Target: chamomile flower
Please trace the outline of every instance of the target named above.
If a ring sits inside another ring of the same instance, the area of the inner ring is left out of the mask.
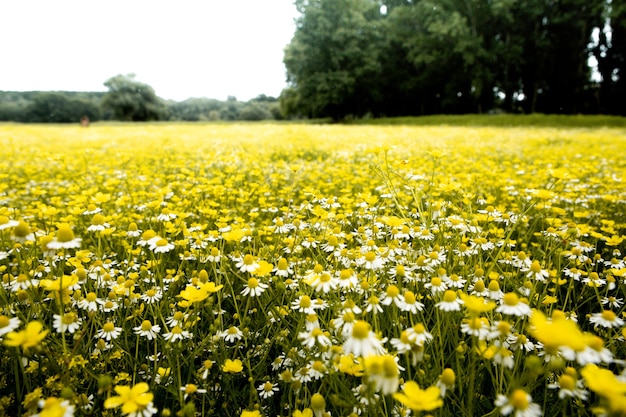
[[[165,253],[169,252],[175,248],[175,245],[169,242],[164,238],[161,238],[157,240],[153,240],[150,244],[149,242],[149,249],[153,251],[155,253]]]
[[[496,312],[521,317],[529,316],[531,313],[531,309],[529,305],[521,301],[519,297],[514,293],[510,292],[506,293],[502,299],[501,304],[496,308]]]
[[[141,325],[133,328],[134,332],[138,335],[146,338],[150,340],[156,339],[161,329],[159,325],[154,325],[148,320],[144,320]]]
[[[618,317],[613,311],[609,310],[604,310],[600,313],[595,313],[590,316],[589,322],[593,324],[595,328],[601,327],[608,328],[620,327],[624,325],[624,320]]]
[[[501,414],[506,416],[511,414],[515,417],[537,417],[542,416],[543,413],[541,407],[537,404],[532,402],[532,398],[530,394],[521,389],[515,389],[509,396],[498,394],[495,402],[495,406],[500,408]]]
[[[102,328],[97,331],[96,337],[108,341],[110,341],[119,337],[122,331],[122,327],[117,327],[111,322],[106,322],[102,327]]]
[[[259,279],[254,277],[250,277],[246,284],[241,292],[242,295],[246,296],[255,297],[259,297],[269,286],[263,282],[259,281]]]
[[[415,293],[408,290],[403,293],[403,299],[399,307],[403,311],[409,312],[413,314],[417,314],[417,312],[424,310],[424,304],[417,300]]]
[[[9,317],[5,315],[0,315],[0,338],[1,338],[8,333],[12,332],[20,326],[21,322],[19,318],[15,317]]]
[[[318,327],[308,331],[298,333],[298,338],[301,340],[303,345],[308,348],[311,349],[316,345],[323,347],[329,347],[333,345],[329,337],[329,334]]]
[[[79,248],[83,239],[75,237],[74,232],[68,224],[62,224],[58,226],[54,239],[47,244],[48,248],[56,250],[60,249],[64,249]]]
[[[270,382],[271,381],[267,381],[257,386],[257,390],[259,395],[262,399],[267,399],[272,397],[275,393],[279,392],[279,389],[278,384]]]
[[[186,339],[190,339],[193,335],[190,331],[184,330],[179,326],[175,326],[168,332],[162,335],[165,340],[172,343]]]
[[[230,343],[234,343],[242,339],[243,337],[243,333],[239,328],[235,326],[232,326],[227,329],[219,333],[219,336],[223,338],[226,342]]]
[[[451,290],[446,290],[443,295],[442,300],[435,305],[438,308],[443,311],[448,311],[446,312],[455,311],[460,311],[461,307],[460,307],[463,302],[462,300],[458,298],[456,292]]]
[[[98,310],[99,302],[103,302],[97,296],[96,292],[90,292],[85,295],[85,297],[81,299],[77,302],[77,305],[80,309],[94,312]]]
[[[531,263],[530,267],[525,267],[520,270],[526,273],[526,277],[534,280],[540,282],[545,282],[549,277],[549,272],[541,267],[540,262],[536,260]]]
[[[253,273],[258,269],[259,265],[256,260],[254,256],[250,254],[247,254],[236,263],[236,267],[242,272],[246,272]]]
[[[371,329],[371,326],[366,322],[358,319],[354,324],[350,335],[346,339],[343,345],[344,355],[352,354],[356,357],[357,356],[380,355],[385,353],[385,349],[383,346],[383,341],[379,339]]]
[[[53,326],[58,333],[68,332],[72,334],[79,329],[82,323],[82,319],[74,312],[68,312],[61,315],[55,314],[53,316]]]

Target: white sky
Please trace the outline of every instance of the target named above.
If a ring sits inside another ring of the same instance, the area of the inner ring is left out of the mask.
[[[230,94],[245,101],[262,94],[277,97],[285,86],[285,71],[283,63],[283,48],[291,41],[295,28],[294,19],[297,13],[292,0],[79,0],[0,0],[0,90],[19,91],[47,90],[106,91],[103,83],[109,78],[118,74],[136,73],[136,79],[153,87],[158,96],[168,99],[181,100],[191,97],[207,97],[225,100]]]

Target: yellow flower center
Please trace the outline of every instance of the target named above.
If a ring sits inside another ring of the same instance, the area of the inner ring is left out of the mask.
[[[494,280],[490,282],[488,287],[489,291],[494,292],[496,292],[500,290],[500,287],[498,282]]]
[[[385,377],[394,377],[398,375],[399,373],[397,365],[393,357],[388,355],[383,358],[383,370]]]
[[[530,403],[528,399],[527,393],[521,389],[517,389],[510,395],[510,402],[513,407],[517,410],[523,410],[527,409]]]
[[[311,301],[310,297],[306,296],[302,296],[299,303],[300,307],[305,308],[309,308],[311,305]]]
[[[355,323],[353,327],[352,336],[357,339],[366,339],[369,335],[370,327],[369,323],[368,323],[364,321],[360,320]]]
[[[252,255],[248,254],[246,254],[243,259],[244,266],[245,265],[252,265],[254,262],[254,258]]]
[[[446,290],[443,297],[443,301],[449,303],[456,301],[456,294],[454,291],[450,290]]]
[[[7,316],[3,315],[0,315],[0,328],[2,328],[6,327],[10,324],[10,320]]]
[[[539,262],[537,261],[533,261],[530,267],[530,269],[533,273],[537,273],[541,272],[541,267]]]
[[[373,262],[376,258],[376,253],[372,251],[368,251],[365,255],[365,260],[368,262]]]
[[[406,291],[404,295],[404,299],[406,304],[413,304],[416,302],[416,298],[415,294],[411,291]]]
[[[103,225],[105,221],[105,219],[103,215],[99,213],[98,213],[94,215],[92,219],[92,225]]]
[[[149,331],[152,329],[152,325],[150,321],[148,320],[144,320],[141,325],[142,332],[143,331]]]
[[[508,293],[504,295],[503,300],[504,304],[508,305],[509,306],[516,306],[519,302],[519,297],[514,293]]]
[[[277,267],[280,270],[287,270],[288,268],[288,263],[286,259],[284,258],[280,258],[278,262]]]
[[[455,372],[450,368],[445,368],[442,373],[441,376],[441,382],[446,385],[448,386],[452,386],[455,382],[456,376],[455,377]]]
[[[393,285],[391,285],[387,288],[386,292],[387,296],[391,298],[394,298],[398,296],[400,292],[397,286]]]
[[[13,235],[16,237],[21,238],[26,237],[29,233],[30,235],[30,228],[27,223],[23,221],[19,221],[19,224],[15,227],[13,229]]]
[[[319,274],[323,272],[323,266],[319,264],[316,264],[314,267],[313,271],[315,274]]]
[[[564,374],[559,377],[559,386],[563,389],[570,390],[574,390],[576,387],[576,380],[571,376],[567,374]]]
[[[253,277],[248,279],[248,283],[247,284],[249,288],[253,289],[258,287],[259,285],[259,280]]]
[[[479,293],[483,292],[485,289],[484,281],[482,279],[477,281],[476,282],[474,285],[474,291],[478,292]]]
[[[65,224],[61,225],[60,225],[57,231],[56,237],[58,242],[68,242],[73,241],[75,237],[73,232],[69,225]]]
[[[331,280],[331,276],[329,275],[331,274],[325,273],[320,276],[320,281],[324,283],[332,281]]]
[[[441,286],[443,282],[441,278],[437,277],[433,277],[431,281],[431,285],[434,287],[439,287]]]
[[[106,323],[105,323],[102,329],[107,333],[113,332],[115,329],[114,323],[108,322]]]

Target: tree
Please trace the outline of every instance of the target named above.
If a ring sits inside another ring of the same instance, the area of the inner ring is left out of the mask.
[[[107,80],[104,84],[109,90],[105,95],[103,101],[103,107],[110,109],[113,113],[115,119],[126,121],[143,121],[162,120],[166,118],[166,107],[162,100],[156,96],[155,92],[149,85],[135,81],[133,73],[128,75],[117,75]]]
[[[296,31],[292,40],[285,50],[284,61],[288,75],[288,81],[295,94],[289,93],[290,104],[285,108],[309,117],[331,117],[338,120],[348,115],[362,116],[374,109],[377,98],[376,81],[381,77],[379,53],[379,29],[377,25],[379,16],[379,2],[372,0],[316,0],[306,1],[300,0],[295,3],[302,14],[296,22]]]
[[[34,95],[32,100],[25,110],[24,121],[28,122],[45,123],[78,123],[83,116],[87,116],[92,120],[97,120],[101,118],[101,113],[99,107],[95,104],[86,100],[72,97],[68,93],[60,92],[39,92]]]

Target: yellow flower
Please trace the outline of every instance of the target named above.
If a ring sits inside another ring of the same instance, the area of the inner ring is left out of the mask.
[[[598,368],[596,364],[589,364],[580,372],[585,381],[586,386],[597,394],[608,400],[610,410],[617,415],[625,415],[626,411],[626,382],[619,380],[610,370]]]
[[[228,373],[238,373],[242,371],[243,369],[243,365],[241,360],[237,359],[235,360],[227,359],[222,367],[222,371]]]
[[[352,354],[347,355],[342,355],[339,360],[339,363],[335,365],[338,370],[349,375],[355,376],[359,377],[363,375],[364,371],[364,367],[362,362],[355,360],[355,356]]]
[[[405,383],[402,393],[395,393],[393,397],[404,405],[416,412],[423,411],[431,411],[442,406],[444,401],[441,398],[441,393],[439,388],[435,386],[431,386],[425,390],[420,389],[419,385],[413,381],[409,381]]]
[[[472,295],[468,295],[464,293],[461,293],[461,298],[464,303],[464,305],[470,312],[475,313],[487,312],[492,310],[496,307],[496,303],[492,301],[486,302],[484,298]]]
[[[26,350],[38,346],[43,340],[49,332],[49,330],[43,330],[43,324],[38,321],[33,321],[28,323],[24,330],[17,332],[11,332],[7,334],[4,344],[11,347],[21,347]]]
[[[262,414],[257,410],[250,411],[248,410],[243,410],[240,416],[241,417],[262,417]]]
[[[152,408],[153,394],[148,392],[149,388],[148,384],[144,382],[140,382],[133,387],[127,386],[116,386],[114,389],[118,396],[111,397],[105,400],[104,406],[106,409],[121,407],[122,413],[127,414],[136,413],[146,409]]]
[[[544,314],[537,310],[534,310],[530,320],[531,325],[530,332],[537,340],[544,344],[546,349],[556,349],[563,346],[568,347],[576,351],[582,351],[586,347],[585,338],[575,322],[568,320],[563,315],[554,315],[550,322]]]
[[[182,297],[186,302],[187,300],[186,307],[191,303],[195,303],[203,301],[212,293],[219,291],[224,285],[217,285],[213,282],[207,282],[197,287],[192,285],[188,285],[185,289],[180,292],[179,297]]]

